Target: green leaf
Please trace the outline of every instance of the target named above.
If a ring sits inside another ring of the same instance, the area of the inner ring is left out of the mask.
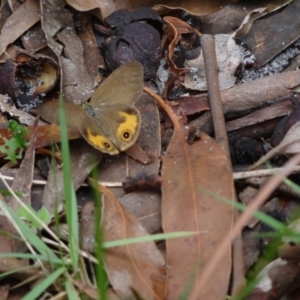
[[[0,202],[0,205],[3,211],[5,209],[11,216],[18,227],[22,232],[22,233],[27,240],[40,254],[48,257],[49,263],[53,258],[53,261],[57,261],[59,259],[56,255],[42,240],[42,239],[35,234],[25,222],[23,222],[21,218],[8,206],[3,202]]]
[[[22,154],[24,149],[26,148],[28,143],[27,143],[25,139],[25,135],[28,131],[28,129],[23,126],[19,125],[16,121],[10,119],[8,128],[12,131],[12,136],[9,140],[3,137],[2,138],[5,144],[0,146],[0,152],[6,155],[5,159],[9,160],[15,163],[16,163],[18,159],[22,158]]]
[[[2,194],[4,196],[12,196],[12,194],[9,190],[5,189],[0,189],[0,194]],[[16,195],[21,198],[22,196],[23,198],[23,194],[18,192],[15,192]]]
[[[30,224],[32,226],[41,230],[42,226],[33,216],[34,215],[44,223],[48,224],[51,219],[51,216],[48,210],[44,207],[43,207],[38,211],[36,212],[30,205],[26,205],[27,207],[31,212],[31,214],[22,206],[19,207],[18,214],[21,217],[25,218]]]
[[[20,148],[26,148],[28,144],[25,139],[25,136],[28,132],[28,128],[22,126],[15,121],[14,120],[10,120],[9,122],[9,126],[8,126],[11,130],[13,134],[13,136]]]

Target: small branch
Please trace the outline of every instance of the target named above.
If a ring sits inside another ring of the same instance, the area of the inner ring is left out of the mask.
[[[238,172],[233,173],[234,180],[244,179],[249,178],[258,177],[269,176],[273,175],[278,172],[283,170],[283,168],[274,168],[270,169],[256,170],[252,171]],[[300,171],[300,166],[295,166],[292,171],[291,173],[296,173]]]
[[[206,77],[208,90],[209,99],[212,115],[215,133],[216,140],[224,151],[230,162],[230,154],[227,135],[225,124],[225,120],[223,111],[220,91],[219,82],[219,73],[217,61],[216,56],[215,45],[215,41],[214,36],[205,34],[201,38],[201,43],[204,57]]]

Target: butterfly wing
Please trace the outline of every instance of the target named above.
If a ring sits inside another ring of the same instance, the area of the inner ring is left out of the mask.
[[[94,115],[92,119],[89,115],[91,113],[87,111],[87,116],[81,126],[81,133],[88,142],[96,148],[103,152],[113,155],[117,154],[120,151],[124,151],[134,144],[137,140],[140,129],[141,120],[140,119],[140,115],[137,109],[131,105],[127,104],[116,104],[104,108],[103,110],[98,107],[92,107]]]
[[[107,137],[97,125],[94,120],[89,117],[86,117],[81,124],[81,132],[82,136],[86,139],[87,142],[97,149],[104,153],[107,153],[111,155],[115,155],[119,153],[119,151],[109,137]]]
[[[79,106],[72,103],[64,103],[64,110],[68,129],[79,130],[80,130],[80,125],[86,114],[84,110],[84,109]],[[52,102],[47,102],[41,105],[37,108],[38,113],[40,114],[41,118],[50,123],[53,123],[59,125],[59,102],[57,101],[50,101]]]
[[[139,98],[142,92],[143,84],[143,68],[141,64],[136,61],[132,61],[124,64],[114,71],[97,89],[91,98],[90,103],[94,105],[103,106],[117,104],[131,104]]]

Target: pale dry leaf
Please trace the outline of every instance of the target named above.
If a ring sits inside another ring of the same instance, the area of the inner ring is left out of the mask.
[[[242,62],[242,53],[239,47],[235,42],[232,37],[232,35],[226,34],[220,34],[215,36],[215,42],[216,54],[219,71],[219,79],[220,89],[223,90],[232,87],[235,83],[236,79],[235,74],[238,67]],[[197,59],[187,61],[187,67],[191,68],[190,72],[186,73],[185,77],[184,86],[189,89],[197,90],[202,91],[207,90],[207,86],[206,79],[203,53],[202,51]]]

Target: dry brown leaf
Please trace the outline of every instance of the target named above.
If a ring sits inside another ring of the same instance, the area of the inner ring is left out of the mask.
[[[40,6],[38,0],[28,0],[15,11],[8,19],[1,30],[0,41],[0,55],[2,55],[8,45],[15,41],[18,38],[27,30],[37,22],[40,20]]]
[[[105,68],[105,64],[102,56],[99,50],[93,30],[92,23],[92,16],[88,14],[75,13],[75,22],[77,25],[77,33],[82,43],[83,49],[83,56],[84,60],[88,73],[92,75],[93,77],[99,79],[96,81],[100,80],[99,72],[99,68]]]
[[[213,196],[206,194],[203,190],[231,199],[234,199],[232,175],[225,155],[215,140],[201,132],[200,140],[191,145],[187,144],[184,138],[184,133],[176,129],[164,158],[162,173],[162,186],[163,196],[162,205],[163,227],[165,232],[188,231],[196,231],[200,233],[197,237],[188,237],[183,240],[179,239],[167,240],[167,263],[170,267],[168,271],[168,281],[169,299],[178,299],[191,278],[198,278],[201,273],[201,269],[210,259],[222,237],[230,230],[233,219],[233,209],[227,204],[220,201]],[[199,299],[224,299],[228,288],[231,265],[230,248],[215,273],[214,280],[203,291]]]
[[[259,17],[263,14],[260,13],[266,14],[276,10],[294,0],[261,0],[259,1],[240,1],[225,6],[221,9],[214,13],[201,17],[202,25],[202,29],[203,33],[215,35],[220,33],[224,34],[228,33],[232,33],[235,28],[242,29],[244,35],[247,31],[247,29],[238,27],[243,23],[249,30],[252,23],[251,19]],[[255,14],[255,17],[252,15]]]
[[[134,297],[134,293],[144,299],[165,299],[165,263],[163,258],[156,246],[154,242],[139,243],[110,248],[106,250],[105,257],[105,262],[108,275],[111,283],[114,289],[121,297],[128,298]],[[123,208],[111,191],[101,186],[101,192],[104,193],[103,204],[103,224],[104,238],[106,242],[114,240],[131,238],[136,237],[147,236],[148,232],[143,227],[136,217]]]
[[[183,21],[177,18],[169,16],[168,16],[164,18],[166,25],[166,27],[165,32],[167,37],[171,41],[168,48],[168,60],[170,71],[175,74],[181,74],[190,70],[190,68],[180,68],[176,66],[172,59],[174,52],[176,46],[182,34],[194,32],[196,32],[196,30],[190,26],[190,25]]]
[[[59,0],[50,0],[41,2],[42,19],[41,17],[42,27],[46,36],[48,45],[58,57],[60,68],[61,82],[61,92],[64,96],[64,101],[77,104],[81,104],[85,102],[90,98],[94,91],[94,78],[88,73],[83,56],[84,49],[81,41],[77,35],[74,25],[73,14],[64,7],[65,3]]]
[[[79,188],[95,166],[101,161],[103,154],[99,151],[91,146],[82,139],[70,143],[70,151],[71,171],[72,181],[75,191]],[[64,189],[63,171],[62,168],[56,165],[53,165],[48,176],[48,180],[44,190],[44,193],[42,199],[42,205],[46,207],[52,215],[55,211],[60,211],[63,209]]]
[[[186,142],[185,131],[172,111],[166,104],[148,88],[143,88],[146,92],[153,96],[168,113],[174,125],[174,133],[164,157],[162,172],[162,211],[164,232],[188,231],[199,232],[196,236],[187,237],[183,239],[170,239],[166,240],[167,250],[167,265],[171,267],[167,268],[168,299],[179,299],[187,285],[191,285],[199,279],[203,266],[211,259],[218,244],[227,232],[231,230],[233,219],[233,207],[221,201],[215,196],[209,194],[204,191],[230,199],[234,199],[233,179],[229,164],[225,154],[215,140],[203,133],[199,135],[200,140],[190,145]],[[231,266],[231,249],[228,249],[227,253],[215,271],[214,278],[198,296],[199,299],[225,299],[228,288]]]
[[[127,194],[123,197],[118,199],[118,200],[126,209],[137,217],[145,229],[151,234],[153,234],[161,231],[161,197],[160,193],[152,190],[148,190],[146,191],[137,191]]]
[[[293,1],[292,3],[282,10],[282,12],[265,17],[260,20],[256,20],[247,34],[240,38],[249,48],[256,58],[257,63],[261,66],[269,61],[292,43],[299,38],[299,32],[298,30],[300,22],[298,15],[300,4],[298,1]],[[271,40],[270,37],[274,37]]]
[[[126,1],[118,0],[75,0],[67,0],[67,3],[71,6],[80,11],[86,11],[94,9],[100,9],[100,14],[98,10],[94,11],[98,17],[105,18],[109,15],[116,10],[121,9],[133,10],[138,8],[145,7],[150,7],[155,6],[154,9],[161,13],[165,14],[174,9],[182,9],[194,15],[205,15],[217,10],[229,3],[235,2],[237,0],[202,0],[198,1],[192,0],[181,2],[183,1],[177,0],[168,0],[163,2],[155,0],[149,0],[145,1],[137,0]]]

